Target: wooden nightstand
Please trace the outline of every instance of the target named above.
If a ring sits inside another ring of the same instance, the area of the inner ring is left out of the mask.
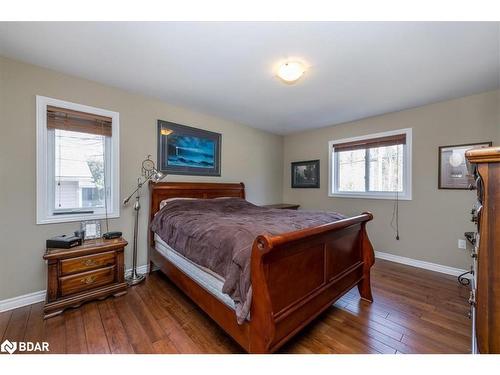
[[[124,281],[124,248],[128,243],[122,238],[108,240],[100,239],[84,241],[83,245],[68,249],[48,248],[43,257],[48,263],[48,280],[46,301],[44,309],[44,319],[52,317],[62,313],[64,309],[71,307],[78,307],[84,302],[96,299],[103,299],[111,295],[118,296],[126,293],[127,285]]]
[[[278,204],[264,205],[263,207],[269,208],[280,209],[287,209],[296,210],[301,206],[298,204],[288,204],[284,203],[282,204]]]

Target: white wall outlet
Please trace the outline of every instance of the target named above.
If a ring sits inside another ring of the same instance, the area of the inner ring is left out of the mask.
[[[460,239],[458,239],[458,248],[460,249],[464,249],[465,251],[466,247],[466,240]]]

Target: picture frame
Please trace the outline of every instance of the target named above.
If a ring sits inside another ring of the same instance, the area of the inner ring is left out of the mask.
[[[465,152],[471,149],[476,148],[491,147],[493,142],[489,141],[490,142],[484,142],[464,144],[444,146],[440,146],[438,152],[438,169],[438,189],[459,190],[468,190],[469,188],[470,180],[469,171],[467,167],[467,162],[465,156]]]
[[[87,240],[100,238],[101,236],[101,224],[99,220],[88,220],[86,221],[82,221],[81,224],[81,231],[83,231],[83,240]]]
[[[300,161],[291,163],[291,188],[320,188],[320,160],[309,160],[307,161]]]
[[[205,130],[165,121],[157,120],[157,153],[158,167],[160,171],[167,174],[182,175],[213,176],[221,176],[221,146],[222,138],[221,134]]]

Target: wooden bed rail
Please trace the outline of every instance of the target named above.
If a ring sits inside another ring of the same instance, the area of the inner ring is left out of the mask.
[[[360,215],[339,220],[335,222],[321,225],[316,227],[307,228],[274,236],[266,235],[261,235],[256,238],[258,242],[264,241],[268,244],[263,248],[272,248],[280,245],[286,243],[307,238],[311,236],[331,231],[336,231],[350,226],[355,224],[369,221],[373,219],[373,215],[369,212],[365,212]]]

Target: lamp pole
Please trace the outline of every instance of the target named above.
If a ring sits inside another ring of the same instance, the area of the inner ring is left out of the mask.
[[[125,279],[128,285],[135,285],[141,282],[145,279],[145,274],[137,274],[137,254],[138,248],[137,250],[138,234],[138,226],[139,212],[141,207],[140,202],[140,192],[142,185],[141,180],[142,179],[138,178],[138,187],[136,190],[136,197],[134,205],[135,217],[134,222],[133,257],[133,261],[131,275]]]
[[[131,273],[125,280],[129,286],[135,285],[141,282],[145,279],[145,274],[137,274],[138,237],[139,213],[141,207],[140,202],[140,193],[143,185],[150,180],[157,182],[164,178],[164,175],[155,169],[154,163],[149,156],[142,162],[142,175],[144,179],[143,182],[140,176],[137,180],[137,187],[123,202],[123,206],[127,205],[130,199],[135,195],[135,202],[133,207],[135,212],[134,222],[133,243],[133,256]]]

